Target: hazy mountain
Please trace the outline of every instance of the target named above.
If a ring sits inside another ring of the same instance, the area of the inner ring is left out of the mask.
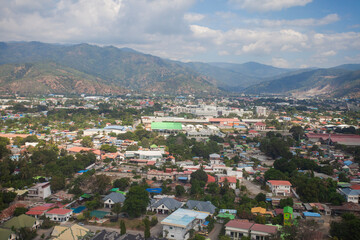
[[[219,63],[209,63],[210,65],[223,68],[228,69],[235,72],[240,73],[249,77],[251,77],[259,79],[268,79],[275,76],[293,71],[295,69],[291,69],[279,68],[267,65],[254,62],[249,62],[241,64],[229,63],[217,62]]]
[[[8,64],[0,65],[0,92],[9,93],[37,94],[54,93],[70,93],[79,94],[83,93],[92,94],[119,94],[127,92],[114,84],[103,84],[104,80],[95,77],[78,71],[71,68],[60,66],[54,63],[35,63],[37,64],[28,63],[26,64]]]
[[[128,49],[120,49],[113,47],[100,47],[86,44],[72,45],[59,45],[34,42],[22,43],[0,43],[0,64],[6,64],[13,63],[17,64],[53,62],[60,66],[69,67],[83,73],[93,76],[102,84],[109,84],[128,89],[144,92],[187,93],[218,92],[217,87],[208,81],[208,78],[200,74],[185,66],[180,65],[173,61],[163,59],[150,55],[144,54]]]
[[[254,85],[244,90],[245,93],[256,93],[254,94],[267,93],[290,94],[298,96],[317,96],[322,95],[342,97],[343,96],[354,96],[358,94],[360,85],[359,84],[359,71],[356,72],[336,67],[334,68],[309,70],[286,76],[280,77],[280,78],[264,82],[260,84]]]

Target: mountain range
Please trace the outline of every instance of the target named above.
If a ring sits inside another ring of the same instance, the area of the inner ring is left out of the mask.
[[[0,93],[38,94],[53,93],[120,94],[132,91],[142,93],[193,94],[226,94],[226,92],[242,92],[252,94],[291,94],[297,96],[309,96],[324,95],[338,97],[359,97],[360,81],[360,64],[349,64],[326,69],[291,69],[279,68],[254,62],[241,64],[217,62],[213,63],[191,62],[187,63],[165,59],[136,51],[130,48],[102,47],[86,44],[69,45],[51,44],[36,42],[0,42]]]

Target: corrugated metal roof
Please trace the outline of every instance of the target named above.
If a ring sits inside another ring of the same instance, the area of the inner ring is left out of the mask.
[[[151,125],[151,129],[154,130],[182,130],[182,124],[178,122],[152,122]]]

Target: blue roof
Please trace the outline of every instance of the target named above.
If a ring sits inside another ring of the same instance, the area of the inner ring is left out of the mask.
[[[147,188],[146,191],[148,191],[150,193],[161,193],[162,192],[162,188]]]
[[[81,170],[77,172],[80,173],[84,173],[90,170]]]
[[[322,216],[318,213],[312,212],[303,212],[303,215],[306,217],[320,217]]]
[[[344,164],[347,166],[351,165],[353,162],[349,160],[345,161],[344,160]]]
[[[188,177],[178,177],[179,180],[188,180]]]
[[[179,208],[174,212],[162,221],[161,224],[170,225],[180,226],[185,228],[187,226],[195,219],[198,219],[205,220],[205,218],[210,214],[202,212]]]

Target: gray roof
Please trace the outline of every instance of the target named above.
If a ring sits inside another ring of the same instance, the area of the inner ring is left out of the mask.
[[[359,195],[360,195],[360,190],[356,190],[349,188],[344,188],[340,190],[346,195],[349,196],[349,195],[351,196],[356,195],[354,196]]]
[[[188,200],[186,204],[186,206],[190,209],[195,209],[199,211],[208,212],[211,214],[214,214],[216,209],[216,207],[209,201],[202,201],[192,200]]]
[[[171,210],[175,210],[181,207],[182,203],[174,199],[165,197],[157,201],[152,204],[151,203],[151,207],[157,208],[163,204],[169,209]]]
[[[120,203],[118,202],[123,203],[125,200],[125,196],[123,194],[115,192],[113,192],[109,194],[103,198],[103,201],[105,201],[109,199],[110,199],[115,203]]]

